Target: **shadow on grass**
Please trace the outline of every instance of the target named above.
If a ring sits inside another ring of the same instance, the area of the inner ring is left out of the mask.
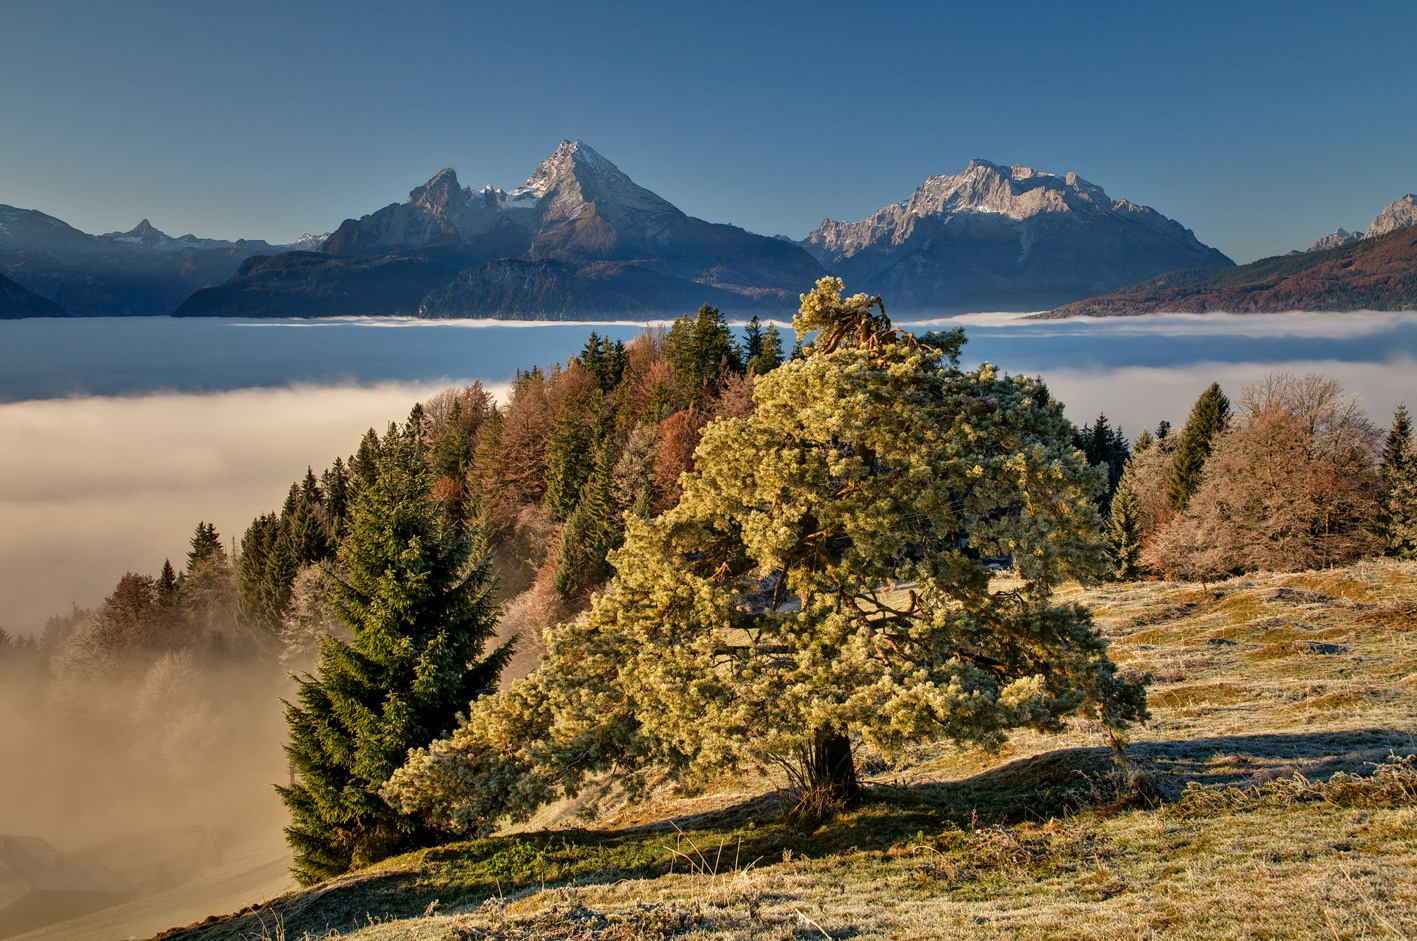
[[[230,916],[162,935],[168,941],[215,941],[315,937],[432,912],[474,908],[487,899],[505,898],[549,888],[654,878],[692,867],[701,875],[723,874],[762,860],[782,860],[785,852],[817,858],[852,852],[882,852],[925,833],[1047,820],[1097,808],[1126,805],[1127,775],[1118,773],[1108,748],[1063,748],[1009,763],[957,781],[897,786],[876,783],[861,806],[808,831],[784,820],[775,795],[763,795],[715,812],[685,815],[652,824],[617,830],[560,830],[446,844],[391,861],[389,868],[358,873]],[[1131,758],[1176,793],[1192,782],[1208,786],[1246,784],[1262,776],[1302,774],[1313,780],[1341,771],[1362,774],[1389,754],[1417,752],[1413,733],[1372,727],[1345,732],[1282,733],[1137,743],[1128,751]]]

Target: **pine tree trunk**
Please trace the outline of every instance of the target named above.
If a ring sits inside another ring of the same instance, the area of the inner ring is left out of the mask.
[[[860,801],[861,792],[855,771],[850,739],[844,731],[828,725],[816,729],[806,765],[807,792],[801,796],[800,808],[803,812],[816,816],[829,816],[833,810],[853,806]]]

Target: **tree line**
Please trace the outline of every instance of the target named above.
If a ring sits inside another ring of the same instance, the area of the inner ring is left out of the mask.
[[[1119,580],[1152,577],[1211,582],[1253,571],[1297,571],[1332,566],[1379,554],[1404,560],[1417,557],[1417,457],[1405,403],[1398,406],[1386,436],[1366,417],[1357,398],[1346,394],[1337,381],[1315,373],[1299,376],[1277,371],[1242,389],[1235,403],[1214,383],[1200,394],[1179,434],[1163,421],[1154,432],[1143,431],[1132,445],[1102,417],[1079,433],[1078,442],[1093,464],[1106,464],[1110,487],[1098,504],[1105,515],[1110,577]]]

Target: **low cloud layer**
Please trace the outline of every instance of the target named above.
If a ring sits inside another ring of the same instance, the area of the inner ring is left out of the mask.
[[[156,575],[166,557],[181,569],[197,522],[213,522],[229,545],[259,513],[278,509],[291,482],[312,465],[317,473],[339,456],[349,456],[369,426],[382,432],[389,421],[405,419],[412,404],[444,388],[440,385],[392,384],[373,387],[306,387],[211,394],[45,400],[0,405],[0,538],[0,625],[11,631],[35,632],[49,614],[99,602],[127,570]]]

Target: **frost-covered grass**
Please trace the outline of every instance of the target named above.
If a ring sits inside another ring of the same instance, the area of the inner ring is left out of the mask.
[[[1060,736],[1018,735],[997,755],[923,746],[892,766],[869,754],[857,757],[874,784],[867,804],[809,833],[778,817],[769,781],[734,780],[693,799],[666,792],[647,804],[604,806],[591,825],[550,813],[536,823],[548,829],[429,849],[176,935],[186,939],[341,937],[362,939],[899,938],[1403,938],[1417,936],[1417,769],[1402,757],[1417,752],[1417,565],[1370,563],[1330,572],[1248,577],[1211,587],[1150,582],[1074,591],[1094,608],[1119,663],[1153,672],[1152,723],[1132,736],[1133,768],[1114,769],[1097,730],[1078,722]]]

